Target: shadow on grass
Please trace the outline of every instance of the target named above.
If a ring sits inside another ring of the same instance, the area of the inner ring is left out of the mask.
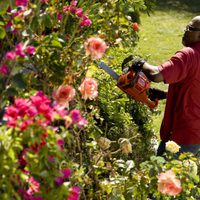
[[[185,11],[197,14],[198,15],[200,15],[196,13],[200,12],[200,1],[198,0],[157,0],[157,10],[161,10],[165,11],[170,10],[177,10],[177,12],[180,11]]]

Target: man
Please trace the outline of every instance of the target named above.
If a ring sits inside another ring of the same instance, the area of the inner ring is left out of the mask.
[[[132,65],[133,69],[138,70],[142,70],[149,79],[154,82],[163,82],[169,85],[167,96],[166,106],[163,120],[160,131],[161,143],[158,149],[158,155],[162,154],[162,148],[165,143],[170,140],[174,141],[181,146],[181,152],[191,152],[197,155],[197,154],[200,149],[200,16],[195,16],[189,23],[185,28],[185,32],[182,39],[182,44],[186,47],[179,51],[169,60],[157,67],[149,64],[141,59],[135,59]],[[155,98],[159,94],[156,90],[152,90],[151,93]],[[198,156],[200,157],[199,153]]]

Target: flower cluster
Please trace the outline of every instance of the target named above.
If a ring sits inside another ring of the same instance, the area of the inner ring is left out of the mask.
[[[23,189],[25,188],[20,187],[18,193],[19,191],[20,196],[22,196],[24,200],[42,200],[44,199],[40,196],[34,196],[35,194],[40,193],[40,184],[39,182],[35,180],[33,176],[29,176],[31,177],[27,178],[26,182],[28,183],[28,189]]]
[[[67,179],[71,176],[72,172],[71,173],[71,169],[67,168],[63,169],[62,169],[59,176],[56,177],[54,183],[55,181],[55,185],[58,187],[62,185],[65,181]]]
[[[80,17],[80,26],[84,27],[85,26],[90,26],[92,22],[88,17],[88,16],[83,14],[83,12],[82,8],[77,8],[76,5],[77,7],[77,2],[78,1],[75,0],[71,1],[71,2],[69,6],[65,6],[63,7],[63,11],[67,13],[70,12],[71,14],[75,14],[79,19]]]
[[[61,106],[69,108],[69,102],[73,100],[75,96],[76,92],[74,88],[70,85],[65,84],[67,85],[62,85],[57,88],[53,93],[52,95],[55,101]],[[82,81],[82,82],[79,88],[78,89],[82,95],[82,98],[86,100],[87,99],[93,100],[94,99],[98,96],[98,85],[95,79],[87,77]]]
[[[57,109],[52,106],[50,101],[46,95],[42,92],[40,91],[35,95],[33,96],[29,99],[25,99],[21,98],[15,99],[14,105],[8,106],[5,114],[4,117],[8,124],[8,127],[17,127],[22,131],[26,130],[30,124],[37,123],[35,124],[41,125],[44,127],[51,123],[56,115],[60,115],[61,112],[57,112]],[[62,109],[62,113],[65,113],[64,109],[63,111]]]
[[[10,71],[8,67],[5,63],[7,61],[11,61],[15,60],[17,56],[23,58],[27,55],[26,54],[30,55],[34,55],[36,51],[35,47],[31,45],[26,46],[22,43],[20,43],[15,46],[15,51],[10,51],[6,53],[4,63],[3,61],[0,67],[0,73],[5,74],[3,75],[7,75],[9,72]]]

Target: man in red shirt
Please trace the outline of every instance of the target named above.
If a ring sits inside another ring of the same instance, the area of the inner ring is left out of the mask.
[[[149,79],[154,82],[162,82],[169,84],[169,89],[168,87],[166,106],[163,120],[160,131],[161,143],[158,149],[158,154],[162,154],[164,152],[160,152],[164,143],[170,140],[174,141],[181,146],[181,152],[192,152],[200,157],[200,141],[200,16],[195,16],[189,23],[185,28],[185,32],[182,39],[182,43],[186,47],[181,50],[176,52],[176,54],[169,60],[159,66],[154,66],[149,64],[141,59],[135,59],[132,65],[133,69],[138,70],[142,70]],[[156,95],[156,91],[152,91],[154,98],[157,94]]]

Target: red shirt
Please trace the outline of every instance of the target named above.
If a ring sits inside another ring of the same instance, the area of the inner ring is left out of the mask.
[[[162,141],[172,140],[181,145],[196,144],[200,144],[200,43],[196,43],[179,51],[169,60],[163,64],[159,66],[159,69],[162,74],[164,78],[165,82],[169,84],[165,112],[160,132]]]

